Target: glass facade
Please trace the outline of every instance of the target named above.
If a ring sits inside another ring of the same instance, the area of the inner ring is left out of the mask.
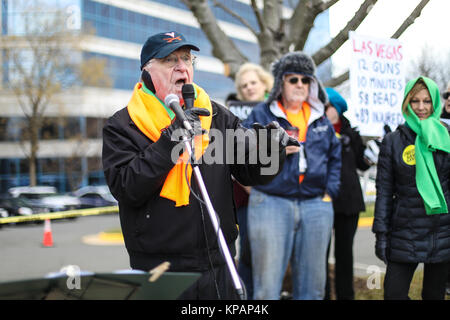
[[[185,20],[176,17],[172,19],[138,8],[131,1],[75,0],[40,0],[40,4],[44,3],[45,7],[37,20],[32,20],[37,24],[42,23],[52,14],[59,10],[66,14],[65,25],[70,30],[89,30],[101,39],[113,40],[126,46],[141,47],[149,35],[170,30],[177,30],[199,46],[201,56],[212,57],[212,47],[202,30],[191,21],[186,21],[191,14],[181,0],[159,0],[147,1],[149,5],[165,6],[170,10],[181,10]],[[101,165],[100,149],[95,156],[59,156],[41,158],[37,159],[37,184],[47,184],[56,186],[61,193],[88,184],[101,184],[105,183]],[[76,117],[45,117],[39,134],[41,142],[64,141],[80,138],[101,141],[101,134],[105,119],[80,115]],[[138,56],[130,59],[130,55],[119,52],[97,51],[94,47],[83,52],[83,59],[98,58],[106,61],[106,70],[112,81],[112,88],[131,91],[139,79],[140,73]],[[0,193],[5,192],[9,187],[29,184],[28,169],[28,160],[19,155],[0,159]],[[1,26],[2,34],[22,35],[26,30],[24,22],[28,16],[24,6],[25,0],[1,0]],[[222,74],[200,70],[195,70],[195,82],[206,90],[214,100],[224,101],[229,93],[235,91],[233,81]],[[0,143],[13,142],[18,144],[27,137],[24,129],[27,125],[25,117],[3,115],[0,108]],[[329,19],[327,10],[316,19],[314,28],[304,50],[310,54],[329,41]],[[254,28],[258,28],[253,12],[248,4],[235,0],[220,0],[224,6],[236,12]],[[251,62],[259,63],[259,48],[257,43],[234,38],[236,45]],[[244,28],[240,21],[227,13],[209,0],[212,10],[219,20]],[[319,77],[324,81],[331,76],[331,63],[327,62],[318,69]],[[3,59],[2,78],[4,82],[9,80],[8,63]],[[289,8],[294,8],[297,0],[285,0],[284,5]]]
[[[79,187],[80,185],[95,184],[103,184],[104,180],[100,156],[90,157],[85,157],[77,156],[77,150],[73,150],[73,156],[65,157],[39,158],[37,161],[37,180],[38,184],[49,185],[54,185],[61,192],[67,192]],[[39,133],[39,140],[43,143],[47,142],[51,143],[55,141],[81,139],[101,139],[102,133],[102,129],[106,120],[105,118],[99,118],[79,116],[80,117],[64,117],[60,118],[52,117],[47,117],[43,119],[43,125]],[[7,158],[5,159],[0,159],[0,193],[6,192],[8,188],[21,185],[26,185],[30,182],[28,174],[29,166],[28,160],[23,158]],[[25,128],[27,122],[24,117],[0,117],[0,142],[16,142],[20,144],[27,138]]]
[[[96,35],[105,38],[135,43],[141,46],[150,35],[171,30],[177,30],[189,39],[197,44],[202,55],[211,56],[212,48],[210,43],[201,29],[172,21],[165,20],[98,2],[90,0],[83,0],[82,18],[84,27],[95,31]],[[139,60],[111,56],[90,52],[86,55],[102,57],[108,61],[108,69],[113,80],[115,89],[132,89],[139,78]],[[213,97],[224,100],[227,94],[234,89],[233,82],[223,75],[209,75],[205,72],[196,72],[195,78],[197,84],[204,88],[212,89],[208,91]],[[259,48],[257,44],[244,41],[238,39],[234,39],[238,47],[245,53],[249,60],[257,63],[259,59]],[[254,19],[249,6],[233,0],[228,2],[238,9],[247,13],[246,18]],[[184,4],[179,1],[159,1],[163,4],[187,10]],[[223,10],[215,7],[215,11],[220,12],[219,19],[226,19]],[[212,77],[216,87],[211,88],[210,83]]]

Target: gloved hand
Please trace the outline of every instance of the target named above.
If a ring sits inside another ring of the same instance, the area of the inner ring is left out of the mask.
[[[209,116],[210,112],[204,108],[198,108],[196,107],[185,110],[186,118],[193,128],[193,132],[189,132],[178,119],[175,118],[169,126],[162,130],[162,134],[167,136],[173,141],[182,141],[182,137],[185,136],[190,140],[193,136],[205,134],[205,130],[202,129],[200,120],[199,116]]]
[[[280,152],[284,152],[284,149],[288,146],[300,146],[299,141],[294,138],[290,137],[285,130],[281,127],[277,121],[273,121],[268,124],[264,126],[257,122],[252,124],[252,127],[257,131],[263,130],[267,130],[267,148],[271,148],[271,143],[273,139],[279,144],[279,148]],[[258,146],[262,145],[260,140],[259,142],[260,137],[260,133],[257,134],[258,142]],[[272,151],[269,149],[268,154]]]
[[[376,141],[378,140],[369,140],[366,145],[366,147],[364,151],[364,160],[370,165],[376,165],[378,161],[378,157],[380,149],[379,146],[380,148],[379,142]]]
[[[375,248],[375,252],[376,256],[386,264],[387,264],[387,260],[386,256],[387,252],[387,237],[386,235],[381,233],[377,233],[376,236]]]

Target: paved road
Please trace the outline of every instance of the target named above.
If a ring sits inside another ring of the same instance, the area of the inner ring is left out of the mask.
[[[44,224],[38,225],[34,224],[24,225],[4,226],[0,231],[0,281],[5,281],[43,277],[50,272],[58,272],[65,265],[77,265],[82,270],[97,272],[109,272],[129,268],[128,255],[123,245],[107,246],[89,245],[82,241],[83,236],[94,234],[114,228],[119,228],[119,219],[117,214],[99,216],[81,217],[74,220],[63,220],[59,221],[53,220],[51,224],[54,247],[42,247]]]
[[[119,219],[116,213],[102,216],[81,217],[74,220],[51,221],[54,246],[49,248],[42,246],[44,224],[37,225],[35,224],[6,226],[0,229],[0,282],[15,280],[37,278],[42,277],[51,272],[57,272],[65,265],[77,265],[82,270],[97,272],[110,272],[129,268],[128,256],[123,244],[115,245],[91,245],[82,240],[87,236],[96,235],[103,231],[119,228]],[[369,227],[359,227],[355,237],[354,251],[355,255],[355,274],[361,276],[368,276],[368,266],[377,265],[384,271],[384,264],[377,259],[374,254],[374,237]]]

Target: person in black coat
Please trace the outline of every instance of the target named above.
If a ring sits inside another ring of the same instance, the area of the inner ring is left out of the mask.
[[[450,201],[450,144],[449,127],[439,121],[442,106],[440,100],[439,90],[434,81],[425,77],[419,77],[408,82],[405,88],[405,96],[402,106],[402,110],[406,123],[384,137],[381,145],[377,168],[376,187],[377,192],[374,219],[372,230],[376,235],[375,252],[378,258],[387,264],[384,286],[384,299],[409,300],[408,293],[412,278],[419,263],[424,263],[424,273],[422,295],[422,299],[444,299],[448,264],[450,260],[450,217],[448,205]]]
[[[235,299],[243,295],[236,290],[230,274],[218,243],[216,229],[208,218],[206,204],[199,198],[200,188],[197,179],[193,179],[192,165],[180,139],[180,133],[195,141],[195,157],[199,162],[195,168],[200,171],[212,205],[219,220],[225,244],[229,249],[231,257],[235,255],[235,241],[238,234],[233,201],[232,176],[245,185],[265,184],[272,180],[279,171],[264,171],[260,159],[255,162],[249,161],[251,149],[256,150],[270,141],[267,151],[274,151],[271,159],[282,169],[285,157],[285,148],[289,141],[297,145],[277,123],[271,123],[262,130],[274,129],[276,135],[256,135],[256,139],[244,140],[236,132],[248,132],[240,124],[240,120],[224,107],[211,100],[206,92],[193,82],[194,71],[192,50],[200,50],[196,46],[188,42],[181,33],[174,31],[154,35],[148,38],[141,51],[141,61],[142,81],[136,84],[128,104],[108,119],[103,129],[103,144],[102,159],[106,181],[114,197],[118,200],[120,220],[126,248],[130,258],[130,264],[133,269],[148,271],[166,261],[170,263],[170,272],[200,272],[201,277],[178,298],[183,299]],[[195,91],[194,105],[179,111],[175,116],[173,103],[163,102],[172,96],[184,104],[182,89],[185,84],[191,84]],[[219,143],[219,133],[225,142],[231,129],[236,134],[231,141],[233,150],[245,149],[240,155],[236,152],[230,157],[228,143]],[[183,115],[193,129],[185,130],[180,119]],[[209,152],[216,154],[214,161],[206,161]],[[278,153],[269,148],[278,143]],[[214,137],[214,144],[210,143]]]
[[[443,94],[443,98],[444,100],[443,104],[443,108],[441,116],[441,122],[443,122],[450,126],[450,80],[447,84],[447,86],[446,90]],[[446,288],[446,294],[450,296],[450,264],[449,262],[448,271],[447,281]]]
[[[337,198],[333,200],[334,217],[335,261],[335,282],[336,298],[339,300],[354,300],[353,275],[353,241],[356,231],[360,212],[365,211],[365,206],[364,199],[357,170],[366,170],[371,166],[364,158],[365,146],[359,133],[356,129],[352,128],[348,119],[343,114],[347,109],[347,104],[344,98],[335,90],[331,88],[326,88],[330,103],[326,108],[326,113],[328,118],[333,125],[341,143],[342,147],[342,151],[341,184],[339,193]],[[325,299],[330,299],[330,285],[327,277],[326,294]],[[328,277],[328,262],[327,265],[327,275]],[[326,256],[328,260],[329,252]]]

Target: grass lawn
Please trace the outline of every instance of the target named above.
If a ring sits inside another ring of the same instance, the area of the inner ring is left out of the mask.
[[[354,282],[355,296],[355,300],[383,300],[383,287],[384,273],[381,277],[380,285],[381,289],[368,289],[368,278],[356,277]],[[413,279],[411,283],[409,294],[409,298],[413,300],[422,300],[421,293],[422,289],[423,275],[423,270],[417,270],[414,275]],[[450,300],[450,296],[447,295],[445,300]],[[374,283],[374,282],[369,280],[369,284]]]
[[[369,202],[371,203],[366,203],[366,211],[360,213],[360,217],[364,217],[362,218],[369,217],[373,217],[374,215],[374,209],[375,203],[373,202]]]

